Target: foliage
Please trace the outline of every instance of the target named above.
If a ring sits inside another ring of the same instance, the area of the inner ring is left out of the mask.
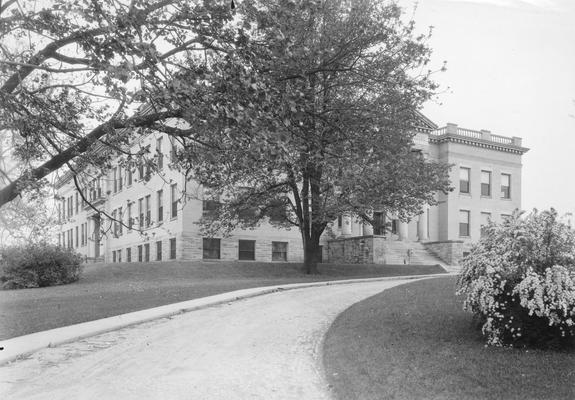
[[[194,133],[195,145],[186,147],[180,156],[186,172],[210,190],[203,195],[220,204],[203,226],[206,232],[227,233],[238,227],[250,228],[267,219],[277,226],[298,228],[302,234],[306,265],[313,270],[318,254],[320,236],[341,213],[350,212],[371,223],[371,210],[397,213],[404,220],[418,213],[425,203],[434,204],[436,191],[448,191],[447,166],[431,162],[414,149],[413,137],[418,123],[416,110],[432,95],[436,87],[427,68],[430,52],[424,36],[415,37],[412,23],[402,24],[400,9],[394,4],[370,0],[346,1],[278,0],[245,2],[239,7],[237,47],[235,51],[213,56],[209,64],[183,72],[174,85],[170,101],[186,109],[185,118]]]
[[[180,116],[182,110],[169,107],[161,110],[155,106],[150,92],[170,94],[165,88],[172,82],[174,72],[188,67],[188,62],[207,52],[225,51],[233,45],[235,32],[226,28],[233,16],[229,1],[137,0],[127,2],[115,0],[32,0],[24,2],[9,0],[0,4],[0,135],[11,136],[11,157],[24,168],[19,176],[0,190],[0,206],[12,200],[52,172],[65,166],[78,171],[88,164],[101,168],[109,165],[109,160],[140,132],[136,127],[149,127],[167,118]],[[130,116],[143,102],[149,106],[146,112]],[[138,154],[125,154],[129,158],[137,158]]]
[[[69,249],[67,249],[44,242],[20,245],[6,246],[0,252],[0,262],[1,270],[0,281],[4,289],[15,289],[52,286],[71,283],[76,281],[80,278],[82,257]]]
[[[524,218],[518,211],[500,225],[492,223],[485,229],[485,235],[463,261],[463,270],[459,278],[457,294],[464,296],[464,308],[477,316],[482,324],[482,330],[488,344],[499,346],[508,345],[517,346],[558,347],[573,343],[575,332],[575,232],[559,218],[556,209],[541,212],[534,211]]]
[[[394,212],[405,220],[419,212],[424,203],[434,204],[436,191],[447,191],[447,166],[427,161],[413,149],[417,111],[436,89],[428,65],[431,52],[424,36],[415,35],[413,22],[403,23],[399,6],[374,0],[343,1],[298,0],[244,1],[232,10],[229,1],[137,0],[127,3],[115,0],[52,0],[38,5],[33,1],[22,7],[10,1],[0,8],[0,38],[2,45],[0,63],[0,130],[13,134],[13,156],[25,167],[20,176],[0,191],[0,207],[53,171],[67,165],[72,171],[109,168],[111,158],[122,155],[124,168],[145,161],[146,149],[132,153],[125,147],[149,128],[167,133],[182,144],[177,165],[208,188],[212,199],[221,202],[208,225],[226,233],[237,227],[251,227],[270,217],[276,225],[297,227],[302,233],[307,263],[312,269],[318,255],[319,236],[341,212],[352,212],[369,222],[372,210]]]
[[[52,237],[57,226],[57,220],[55,216],[52,204],[46,201],[49,195],[45,187],[23,194],[22,197],[11,202],[0,209],[0,248],[4,245],[11,245],[48,240]]]

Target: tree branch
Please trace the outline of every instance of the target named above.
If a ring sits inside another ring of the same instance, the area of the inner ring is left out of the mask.
[[[21,176],[0,190],[0,207],[14,199],[22,192],[28,180],[38,180],[44,178],[50,173],[58,169],[79,155],[85,152],[100,138],[112,131],[118,129],[148,126],[155,121],[168,118],[179,117],[179,111],[166,111],[153,114],[143,115],[139,115],[123,120],[112,120],[97,127],[73,145],[62,151],[40,166],[33,169],[28,173]]]

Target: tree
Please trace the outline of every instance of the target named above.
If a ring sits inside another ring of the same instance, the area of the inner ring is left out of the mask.
[[[66,166],[77,169],[89,164],[105,167],[109,159],[139,132],[138,127],[150,127],[168,118],[178,117],[182,110],[170,108],[158,109],[149,93],[157,93],[172,81],[173,73],[187,67],[192,60],[207,51],[224,51],[234,44],[234,32],[227,28],[233,16],[229,1],[145,0],[76,0],[27,1],[9,0],[0,3],[0,135],[15,135],[13,155],[23,168],[22,174],[0,190],[0,206],[8,203],[52,172]],[[148,104],[147,113],[132,113],[143,101]]]
[[[424,204],[434,204],[436,191],[448,191],[447,166],[426,160],[414,147],[413,139],[417,122],[417,111],[436,89],[426,68],[430,53],[423,36],[415,37],[413,23],[402,24],[400,9],[394,4],[383,4],[374,0],[344,1],[278,0],[245,2],[239,6],[237,46],[232,52],[214,56],[210,63],[181,73],[174,82],[170,103],[179,102],[190,129],[172,132],[183,135],[193,131],[194,145],[185,146],[181,156],[182,168],[207,189],[206,198],[219,204],[211,218],[205,220],[203,226],[207,233],[230,233],[233,229],[254,227],[267,218],[276,226],[296,227],[301,231],[307,273],[317,271],[320,237],[338,215],[349,212],[370,223],[373,211],[395,212],[403,221],[418,213]]]

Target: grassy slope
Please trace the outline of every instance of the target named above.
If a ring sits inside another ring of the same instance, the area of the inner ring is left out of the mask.
[[[54,287],[6,291],[0,291],[0,340],[40,331],[144,309],[240,289],[290,283],[379,276],[390,276],[445,272],[438,266],[395,266],[351,265],[345,266],[321,265],[319,275],[309,276],[300,272],[301,265],[279,263],[171,262],[159,263],[129,263],[87,266],[80,281],[73,284]]]
[[[455,278],[442,278],[416,282],[391,289],[353,306],[338,317],[328,332],[324,345],[324,362],[328,379],[339,399],[575,399],[575,352],[548,352],[528,350],[489,348],[484,347],[479,331],[473,328],[471,316],[461,310],[461,302],[454,297]]]

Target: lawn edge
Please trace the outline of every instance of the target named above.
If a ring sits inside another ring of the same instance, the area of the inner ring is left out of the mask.
[[[166,305],[72,325],[16,337],[0,341],[0,366],[45,348],[52,347],[94,336],[138,324],[179,314],[216,306],[227,303],[287,290],[301,289],[311,287],[350,284],[364,282],[396,280],[408,280],[455,275],[454,273],[439,273],[432,274],[368,278],[288,284],[238,290],[206,297]]]

